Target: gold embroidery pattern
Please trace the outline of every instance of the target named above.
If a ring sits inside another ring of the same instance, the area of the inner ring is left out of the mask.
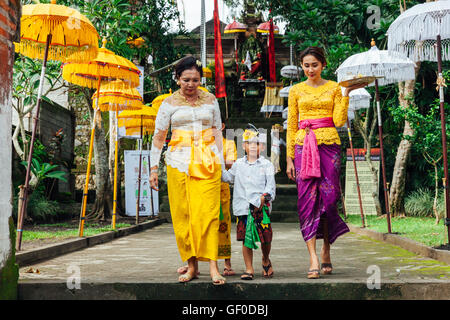
[[[187,101],[187,99],[182,95],[180,90],[175,91],[167,100],[168,103],[174,106],[187,106],[198,107],[203,105],[204,104],[213,104],[214,102],[214,95],[211,94],[199,89],[197,89],[197,90],[199,96],[196,102],[193,104]]]

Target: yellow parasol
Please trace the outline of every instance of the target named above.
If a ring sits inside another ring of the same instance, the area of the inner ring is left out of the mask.
[[[124,81],[120,80],[116,80],[101,85],[99,92],[95,92],[92,97],[93,103],[93,110],[97,104],[97,94],[99,98],[98,106],[101,111],[113,111],[132,110],[136,110],[141,109],[142,105],[142,98],[140,94],[136,88],[132,88],[128,87]]]
[[[52,0],[50,4],[36,4],[24,5],[22,9],[21,24],[20,29],[21,37],[20,42],[15,44],[16,51],[33,59],[37,58],[43,60],[45,59],[45,55],[46,47],[48,47],[48,59],[51,60],[63,61],[70,56],[75,60],[82,61],[91,59],[95,57],[97,53],[99,36],[95,28],[87,18],[75,9],[61,5],[56,5],[56,0]]]
[[[48,59],[60,61],[65,61],[69,55],[75,60],[94,58],[98,49],[98,34],[90,21],[76,10],[62,5],[56,5],[56,1],[53,0],[51,4],[44,4],[24,5],[22,8],[22,14],[20,28],[20,33],[21,37],[20,42],[15,44],[16,51],[33,59],[37,58],[43,60],[43,63],[37,97],[36,112],[28,156],[27,169],[25,179],[24,194],[18,215],[18,221],[16,243],[17,252],[21,250],[22,230],[24,214],[26,211],[31,168],[33,150],[40,110],[44,80]]]
[[[164,94],[160,95],[154,99],[151,103],[152,107],[157,111],[159,110],[159,108],[164,100],[168,97],[172,95],[172,91],[171,88],[168,94]]]
[[[206,78],[212,78],[212,71],[211,69],[207,67],[204,67],[202,68],[203,72],[203,76]]]
[[[95,109],[98,104],[99,111],[114,111],[117,121],[118,111],[140,109],[142,105],[142,98],[137,89],[128,87],[125,84],[122,80],[116,80],[101,85],[99,92],[95,92],[92,98],[93,102],[93,109]],[[116,226],[117,200],[117,183],[118,161],[118,147],[117,124],[113,128],[115,129],[115,133],[111,132],[111,137],[115,137],[115,161],[113,193],[112,229],[115,230]],[[99,102],[97,104],[97,95]]]
[[[127,110],[123,111],[118,115],[119,121],[119,126],[121,127],[127,124],[125,127],[128,128],[127,134],[130,134],[130,131],[134,132],[135,135],[139,129],[140,137],[140,141],[139,145],[140,153],[139,161],[138,182],[138,193],[136,204],[136,224],[140,223],[139,222],[139,213],[140,195],[141,179],[142,157],[142,139],[144,127],[144,121],[150,121],[146,127],[149,131],[154,132],[154,121],[158,112],[154,108],[143,105],[140,110]],[[149,157],[149,159],[149,169],[151,166]],[[153,209],[153,201],[151,201],[152,207]]]
[[[100,88],[101,84],[117,80],[122,80],[127,86],[136,87],[139,85],[139,77],[140,71],[132,62],[120,56],[116,55],[111,51],[105,48],[107,42],[104,37],[102,48],[99,49],[96,58],[90,61],[82,62],[76,62],[69,58],[63,67],[62,76],[67,81],[82,86],[93,88],[97,88],[97,105],[94,111],[94,120],[92,125],[87,168],[80,218],[79,237],[83,236],[84,224],[89,180],[96,123],[97,116],[101,117],[100,109],[98,104],[100,99]]]
[[[71,83],[86,87],[99,89],[101,83],[121,79],[130,87],[135,87],[139,86],[139,77],[140,71],[132,62],[125,58],[117,55],[113,52],[105,48],[107,41],[104,37],[102,48],[99,48],[97,55],[93,60],[82,62],[77,62],[72,60],[71,56],[64,65],[62,75],[65,80]]]

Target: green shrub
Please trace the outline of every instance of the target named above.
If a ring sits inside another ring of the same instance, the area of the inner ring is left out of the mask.
[[[434,190],[425,189],[419,188],[419,189],[410,193],[405,199],[405,212],[407,216],[418,217],[434,217],[433,209],[434,195]],[[444,211],[445,209],[443,192],[440,192],[438,197],[437,204],[437,211],[441,218],[444,216]]]
[[[35,222],[48,222],[52,221],[56,219],[60,216],[62,212],[60,207],[57,201],[48,200],[43,194],[42,190],[35,190],[29,197],[27,208],[27,212],[28,218]],[[13,212],[13,216],[17,222],[18,208],[18,195],[14,195]]]

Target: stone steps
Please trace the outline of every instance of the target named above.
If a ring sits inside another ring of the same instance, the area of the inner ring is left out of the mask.
[[[226,305],[226,300],[239,300],[241,305],[251,300],[317,300],[321,299],[332,300],[383,300],[416,299],[420,300],[439,299],[446,299],[445,294],[450,292],[450,283],[423,282],[407,283],[400,281],[392,281],[382,282],[380,291],[368,289],[366,279],[359,281],[334,281],[329,278],[307,280],[305,275],[304,280],[288,280],[278,279],[245,281],[229,280],[226,285],[219,287],[214,286],[211,282],[198,280],[185,284],[174,282],[135,282],[137,281],[106,283],[82,283],[80,290],[68,289],[66,281],[41,282],[32,280],[18,283],[18,300],[25,300],[177,300],[212,300],[223,301]],[[186,306],[189,306],[189,302],[185,302]]]

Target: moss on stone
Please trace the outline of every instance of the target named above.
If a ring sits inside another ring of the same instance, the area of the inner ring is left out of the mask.
[[[17,299],[17,288],[19,273],[19,268],[15,261],[15,238],[16,236],[14,224],[12,217],[10,217],[9,222],[10,235],[11,245],[11,253],[4,266],[0,271],[0,300],[13,300]]]

